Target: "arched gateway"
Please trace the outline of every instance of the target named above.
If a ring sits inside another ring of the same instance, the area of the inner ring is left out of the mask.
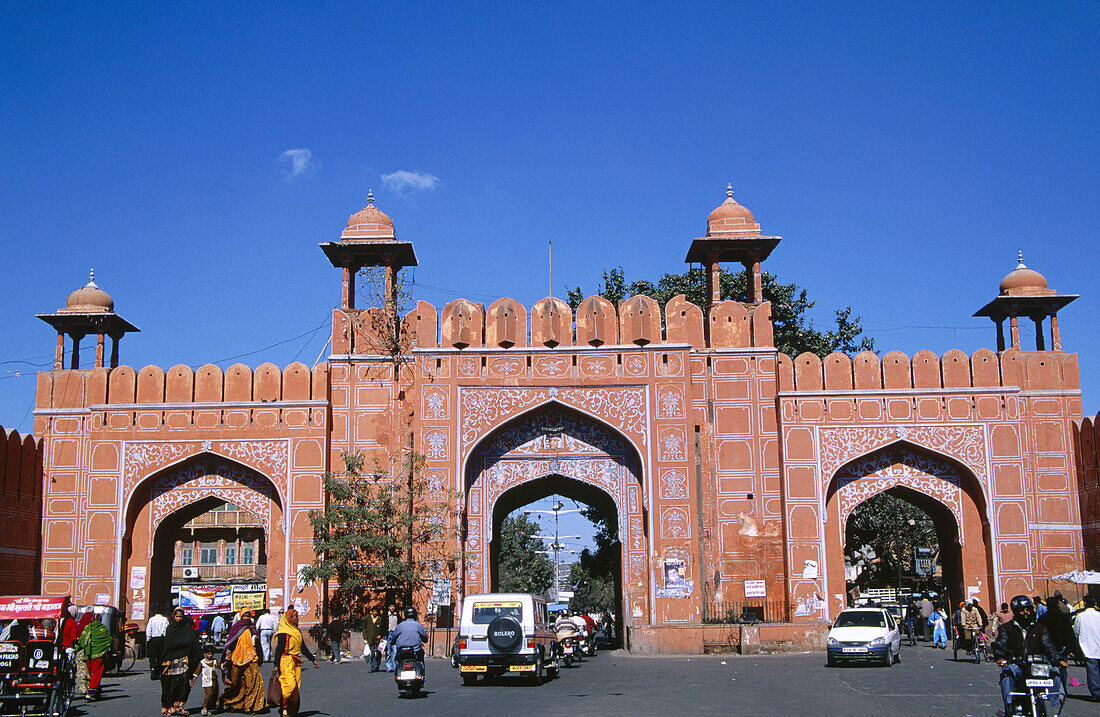
[[[598,506],[609,503],[618,526],[619,543],[622,547],[621,573],[622,599],[619,615],[633,616],[631,625],[650,623],[649,577],[646,569],[648,550],[646,509],[639,454],[629,441],[605,424],[562,405],[553,403],[521,415],[491,432],[477,446],[466,462],[464,501],[465,524],[463,593],[490,591],[494,586],[494,545],[501,521],[510,511],[544,495],[559,492]]]

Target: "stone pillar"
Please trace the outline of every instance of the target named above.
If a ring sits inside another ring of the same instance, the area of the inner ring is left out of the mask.
[[[84,335],[75,333],[70,335],[73,345],[72,354],[69,368],[74,370],[79,369],[79,356],[80,342]]]
[[[1005,341],[1003,320],[999,321],[996,321],[997,343],[997,351],[1005,351]]]
[[[1020,341],[1018,319],[1016,315],[1012,315],[1009,320],[1010,324],[1010,335],[1012,348],[1016,350],[1021,350]]]
[[[65,338],[63,333],[59,331],[55,351],[54,370],[60,370],[63,368],[64,348],[64,342]]]
[[[122,336],[121,334],[111,335],[112,341],[112,346],[110,362],[110,368],[117,368],[119,363],[119,343]]]
[[[752,298],[753,302],[758,304],[763,302],[762,289],[762,275],[760,261],[757,260],[752,263],[751,271],[752,287]]]
[[[1041,317],[1034,317],[1033,320],[1035,325],[1036,335],[1036,351],[1045,351],[1045,339],[1043,327],[1043,322]]]
[[[97,338],[94,367],[99,368],[104,367],[104,352],[105,336],[102,332],[97,334]]]
[[[1062,349],[1058,324],[1056,313],[1052,313],[1050,316],[1051,331],[1052,337],[1052,350],[1057,351],[1061,351]]]
[[[345,309],[354,308],[354,275],[349,264],[344,264],[342,274],[342,288],[341,307]]]
[[[721,300],[720,271],[720,265],[716,258],[711,257],[707,269],[707,292],[709,299],[708,314],[714,309]]]

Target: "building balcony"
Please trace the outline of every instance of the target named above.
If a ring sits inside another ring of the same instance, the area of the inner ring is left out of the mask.
[[[210,511],[197,516],[183,526],[187,529],[210,527],[249,528],[263,528],[261,522],[251,513],[247,511]]]
[[[172,565],[172,582],[187,580],[205,581],[210,580],[236,580],[256,582],[266,581],[267,574],[266,565],[262,564],[252,565],[196,565],[190,566]]]

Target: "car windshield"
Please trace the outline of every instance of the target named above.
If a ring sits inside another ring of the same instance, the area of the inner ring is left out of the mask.
[[[518,620],[522,620],[522,608],[520,602],[511,602],[507,603],[475,603],[473,607],[472,616],[472,624],[488,624],[494,619],[499,616],[505,616],[512,617]]]
[[[882,614],[878,612],[864,611],[852,611],[850,612],[842,612],[838,617],[833,627],[837,628],[844,627],[885,627],[885,622]]]

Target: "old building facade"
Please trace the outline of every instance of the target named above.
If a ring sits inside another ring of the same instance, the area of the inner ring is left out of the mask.
[[[62,310],[42,317],[58,330],[58,365],[39,376],[35,429],[44,465],[41,589],[125,605],[136,616],[169,597],[171,560],[157,531],[178,529],[189,506],[216,498],[248,511],[262,527],[269,601],[277,606],[296,602],[313,618],[321,601],[320,586],[299,584],[297,567],[313,560],[308,512],[325,504],[322,476],[350,452],[390,465],[414,450],[425,456],[424,478],[441,495],[454,496],[444,516],[458,534],[440,573],[451,581],[453,597],[493,588],[496,533],[505,514],[539,496],[562,492],[603,508],[620,528],[622,613],[631,649],[701,650],[708,634],[702,620],[708,601],[741,600],[748,581],[787,606],[792,624],[820,625],[841,608],[845,600],[844,521],[863,500],[900,486],[935,519],[951,595],[976,595],[987,605],[1022,591],[1033,594],[1047,576],[1086,565],[1081,500],[1095,494],[1095,432],[1085,421],[1091,454],[1083,460],[1078,358],[1060,345],[1056,313],[1075,297],[1056,293],[1023,262],[1004,279],[995,300],[978,312],[996,323],[999,350],[932,352],[787,357],[774,348],[770,309],[761,292],[761,264],[779,244],[730,193],[708,219],[706,235],[685,244],[689,260],[706,266],[710,303],[701,308],[678,296],[663,307],[644,295],[614,305],[595,295],[576,310],[551,296],[528,307],[504,297],[486,306],[460,299],[438,309],[420,301],[391,336],[385,327],[398,269],[417,264],[411,242],[398,241],[392,220],[369,202],[322,251],[343,274],[341,303],[333,312],[332,355],[320,365],[132,368],[104,360],[103,338],[136,329],[116,315],[110,298],[91,283]],[[356,308],[356,279],[364,267],[379,267],[385,279],[382,307]],[[61,368],[64,340],[98,335],[95,366]],[[750,289],[742,301],[720,300],[717,277],[722,263],[745,268]],[[1020,345],[1018,319],[1035,320],[1040,341],[1033,352]],[[678,565],[683,584],[667,582],[668,564]]]

